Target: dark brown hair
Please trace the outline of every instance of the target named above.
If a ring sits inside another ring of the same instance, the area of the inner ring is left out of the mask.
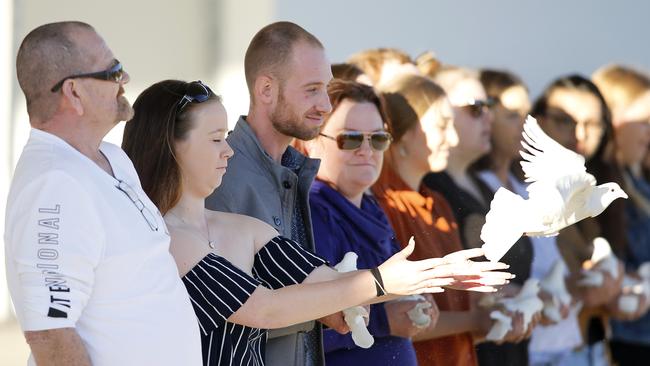
[[[502,93],[509,88],[516,86],[523,86],[527,91],[527,87],[519,77],[512,73],[504,70],[484,69],[479,71],[479,79],[486,92],[487,96],[492,98],[496,101],[499,101]]]
[[[479,79],[488,97],[499,103],[501,102],[500,98],[504,91],[512,87],[519,86],[523,87],[528,92],[527,87],[519,77],[509,71],[489,69],[479,70]],[[492,154],[494,149],[491,151],[485,154],[470,165],[469,171],[473,173],[479,171],[493,168]],[[513,159],[511,166],[511,170],[517,171],[519,168],[519,161]]]
[[[323,48],[322,44],[315,36],[296,24],[286,21],[282,21],[267,25],[255,34],[249,45],[245,55],[244,63],[245,75],[249,92],[252,99],[255,80],[260,74],[265,72],[272,73],[282,81],[285,77],[285,71],[292,54],[293,46],[299,42],[304,42],[315,47]]]
[[[348,63],[339,63],[337,64],[332,64],[331,69],[333,76],[333,78],[338,79],[351,81],[355,81],[359,76],[364,75],[363,71],[355,65]]]
[[[144,191],[160,210],[164,214],[178,203],[181,193],[181,172],[175,156],[174,142],[186,138],[188,133],[193,127],[193,111],[200,105],[214,101],[220,101],[219,97],[213,94],[209,97],[208,101],[201,103],[189,103],[177,114],[177,106],[187,91],[189,83],[177,80],[165,80],[152,85],[143,91],[136,100],[133,106],[135,112],[133,118],[126,123],[123,136],[122,147],[132,161],[140,179]]]
[[[342,101],[347,99],[356,102],[361,103],[366,102],[374,104],[377,108],[380,114],[382,120],[385,124],[387,120],[383,99],[374,90],[371,86],[352,81],[338,79],[334,79],[328,86],[328,96],[329,96],[333,111],[339,106]],[[331,113],[326,118],[323,125],[324,126],[327,122]]]

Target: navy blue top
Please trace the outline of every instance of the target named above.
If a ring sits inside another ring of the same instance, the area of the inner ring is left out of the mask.
[[[640,265],[646,262],[650,261],[650,216],[635,204],[634,199],[630,198],[625,201],[625,211],[627,226],[627,237],[628,241],[627,252],[625,259],[626,270],[631,271],[637,270]],[[612,319],[611,322],[613,339],[621,341],[639,344],[646,346],[650,345],[650,311],[637,320],[629,322]],[[650,184],[642,178],[638,178],[628,172],[623,173],[631,180],[633,187],[625,187],[629,189],[633,189],[646,200],[650,202]]]
[[[317,254],[327,260],[333,265],[339,263],[347,252],[353,251],[358,255],[357,266],[360,269],[374,268],[399,251],[399,246],[395,239],[395,235],[383,211],[372,197],[367,195],[363,196],[360,209],[324,182],[317,180],[313,183],[310,193],[310,202],[316,250]],[[411,340],[405,338],[390,336],[388,321],[383,304],[373,304],[371,308],[368,329],[375,339],[373,346],[366,350],[355,345],[350,334],[342,335],[330,329],[324,330],[323,337],[326,365],[418,365]]]

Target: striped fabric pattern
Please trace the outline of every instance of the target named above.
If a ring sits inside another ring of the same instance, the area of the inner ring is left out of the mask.
[[[203,360],[204,365],[264,365],[264,352],[267,336],[266,330],[230,323],[226,320],[242,306],[260,284],[273,289],[300,283],[317,267],[327,262],[304,249],[296,243],[283,237],[275,237],[257,253],[254,260],[253,277],[241,270],[224,258],[212,253],[206,256],[182,278],[186,287],[200,326],[202,342]]]

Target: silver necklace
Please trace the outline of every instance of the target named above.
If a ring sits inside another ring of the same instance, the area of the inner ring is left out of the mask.
[[[207,235],[207,237],[205,237],[198,229],[197,232],[202,238],[206,240],[208,245],[211,249],[215,249],[215,245],[214,241],[211,240],[210,235],[210,228],[208,223],[207,216],[204,211],[204,218]],[[187,222],[182,218],[174,213],[175,212],[168,211],[168,213],[172,215],[178,219],[186,225],[187,225]]]

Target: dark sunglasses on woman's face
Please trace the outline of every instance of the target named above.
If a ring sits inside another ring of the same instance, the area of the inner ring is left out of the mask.
[[[177,113],[181,112],[189,103],[202,103],[207,100],[214,94],[210,88],[199,80],[188,83],[187,91],[180,100],[177,107]]]
[[[479,118],[488,113],[491,107],[495,106],[495,99],[489,98],[485,100],[472,100],[465,105],[456,107],[466,110],[473,118]]]
[[[379,131],[370,133],[366,133],[355,131],[349,131],[347,132],[341,132],[335,137],[320,133],[320,136],[336,141],[337,145],[340,150],[355,150],[361,147],[364,140],[368,140],[373,150],[380,151],[385,151],[389,146],[392,141],[392,136],[387,131]]]
[[[117,83],[121,82],[124,76],[124,70],[122,64],[116,60],[116,64],[108,69],[103,71],[89,73],[85,73],[73,75],[68,76],[62,79],[51,88],[51,92],[57,92],[62,86],[65,81],[69,79],[82,78],[92,78],[100,80],[111,81]]]

